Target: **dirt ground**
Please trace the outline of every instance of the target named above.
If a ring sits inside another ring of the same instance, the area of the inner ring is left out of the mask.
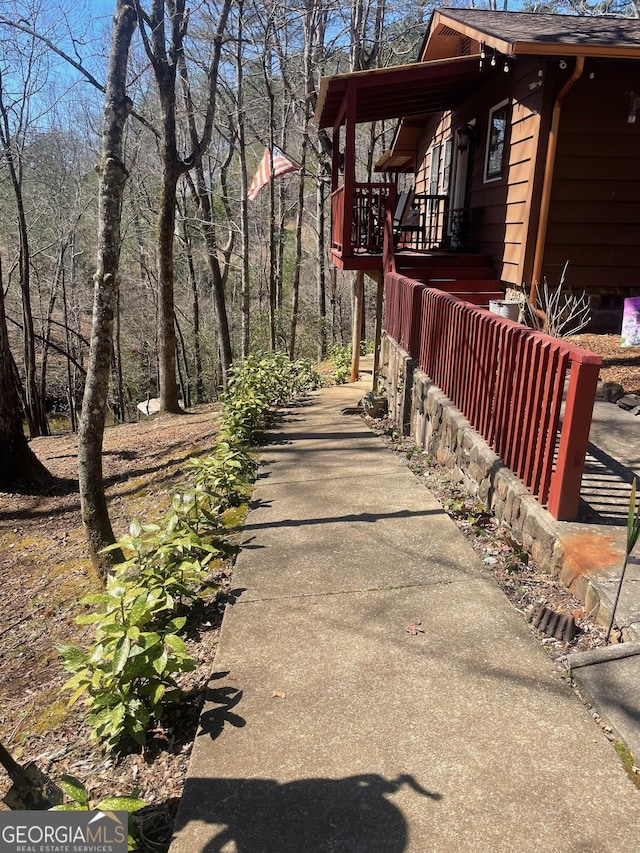
[[[184,778],[204,688],[211,669],[220,618],[218,610],[202,614],[189,639],[190,652],[199,662],[197,671],[188,675],[183,685],[186,692],[181,708],[158,729],[145,752],[116,759],[89,742],[89,731],[82,721],[80,702],[69,711],[59,689],[66,679],[56,648],[59,644],[81,645],[90,639],[90,632],[75,625],[79,598],[100,588],[100,581],[88,563],[80,521],[78,494],[74,489],[51,497],[0,494],[0,688],[0,739],[20,761],[34,760],[54,780],[66,772],[78,777],[89,789],[92,803],[106,795],[129,795],[135,790],[151,804],[143,824],[148,850],[165,850]],[[185,482],[186,459],[212,449],[217,429],[216,407],[211,404],[186,415],[157,418],[105,430],[104,463],[110,511],[116,536],[125,532],[133,517],[150,522],[161,517],[176,490]],[[463,525],[468,525],[477,550],[522,612],[531,602],[544,597],[553,606],[579,611],[579,605],[553,583],[544,593],[536,568],[528,565],[494,523],[479,514],[473,522],[463,498],[454,495],[436,471],[428,472],[417,457],[411,465]],[[640,393],[640,349],[621,350],[618,336],[580,335],[572,341],[604,356],[602,380],[620,382],[627,392]],[[76,478],[77,436],[67,434],[32,440],[32,448],[55,476]],[[601,639],[597,628],[584,624],[581,645],[597,644]],[[11,784],[0,770],[0,798]]]
[[[612,335],[580,334],[569,338],[572,343],[602,356],[603,364],[600,373],[600,380],[607,382],[617,382],[624,388],[625,392],[630,393],[640,394],[640,348],[624,348],[620,346],[620,335]]]
[[[66,698],[59,691],[66,678],[56,648],[60,644],[81,645],[90,639],[92,630],[78,628],[73,619],[82,609],[77,602],[83,595],[100,590],[100,582],[88,560],[80,520],[77,490],[51,497],[0,494],[0,666],[0,738],[19,761],[35,760],[42,771],[55,780],[66,772],[79,778],[87,786],[93,803],[106,795],[128,795],[138,787],[141,797],[154,805],[145,822],[150,843],[168,838],[174,810],[181,790],[202,696],[202,690],[210,672],[220,613],[204,613],[189,642],[190,652],[199,661],[198,670],[185,677],[186,699],[178,713],[155,733],[145,752],[117,761],[89,742],[89,731],[81,719],[81,702],[68,711]],[[132,518],[148,521],[160,519],[174,494],[184,483],[188,458],[212,449],[217,431],[216,406],[204,406],[187,415],[163,417],[107,428],[104,445],[104,471],[112,522],[116,536],[126,532]],[[68,434],[32,440],[31,447],[54,475],[63,478],[76,478],[77,436]],[[0,770],[0,797],[11,784]],[[149,849],[163,849],[151,843]]]

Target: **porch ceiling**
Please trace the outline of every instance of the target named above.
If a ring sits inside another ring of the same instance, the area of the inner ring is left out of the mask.
[[[355,92],[354,119],[356,123],[421,115],[450,109],[480,86],[494,70],[487,62],[484,69],[480,71],[480,56],[473,56],[417,63],[409,65],[325,77],[321,79],[319,97],[315,118],[320,127],[333,127],[339,119],[344,122],[344,105],[347,89],[352,86]]]

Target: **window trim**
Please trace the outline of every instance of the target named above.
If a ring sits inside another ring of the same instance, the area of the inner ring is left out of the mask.
[[[429,184],[428,183],[429,195],[437,195],[439,191],[440,181],[440,175],[442,163],[442,142],[438,142],[433,144],[430,151]],[[435,167],[435,174],[434,171],[434,165]]]
[[[507,145],[507,138],[510,100],[508,98],[500,102],[490,109],[489,114],[487,128],[487,135],[485,151],[484,171],[483,175],[485,183],[501,180],[503,178],[504,166],[504,156]],[[505,124],[503,133],[501,139],[494,136],[494,116],[504,110],[504,118]],[[500,164],[499,171],[495,171],[489,172],[489,164],[492,157],[492,151],[494,158],[497,154],[498,148],[501,148],[500,155]]]

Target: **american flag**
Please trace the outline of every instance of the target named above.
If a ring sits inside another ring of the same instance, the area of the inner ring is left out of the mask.
[[[249,200],[255,199],[260,191],[271,180],[269,148],[265,148],[264,154],[250,187],[247,196]],[[299,170],[300,166],[296,165],[286,157],[280,149],[273,147],[273,177],[277,178],[288,173]]]

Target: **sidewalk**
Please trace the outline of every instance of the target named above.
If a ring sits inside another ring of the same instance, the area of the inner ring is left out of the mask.
[[[282,425],[265,451],[233,583],[244,591],[225,614],[220,645],[177,821],[172,853],[342,853],[482,851],[540,851],[618,853],[639,850],[640,792],[632,786],[611,746],[436,500],[356,417],[341,414],[344,407],[354,406],[369,387],[361,383],[316,391],[305,404],[288,408]]]

